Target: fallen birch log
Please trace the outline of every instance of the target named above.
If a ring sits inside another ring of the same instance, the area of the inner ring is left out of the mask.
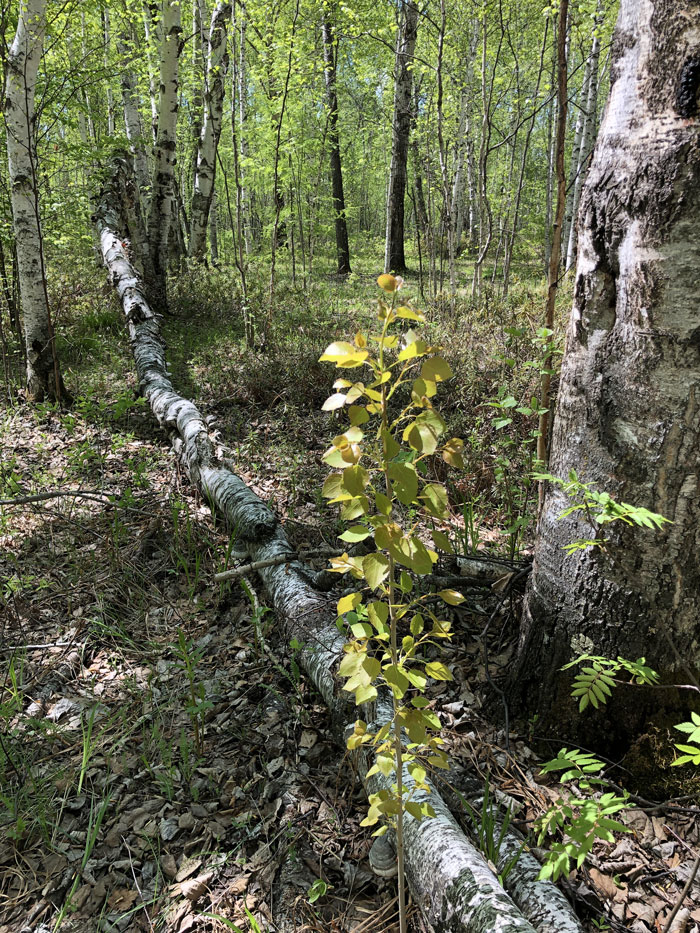
[[[345,640],[335,627],[335,600],[330,600],[312,587],[313,572],[297,559],[273,512],[220,460],[208,434],[207,424],[193,403],[178,395],[170,380],[157,316],[149,306],[141,279],[126,254],[123,238],[125,234],[121,198],[130,181],[127,157],[117,157],[111,178],[104,187],[94,218],[102,256],[124,311],[141,390],[160,425],[165,429],[191,481],[238,532],[252,563],[261,563],[259,575],[289,639],[295,638],[302,644],[301,663],[328,706],[336,733],[341,737],[355,718],[355,711],[339,691],[335,671]],[[546,933],[556,930],[565,933],[582,933],[582,929],[572,910],[559,891],[550,883],[542,883],[552,900],[547,922],[531,924],[526,917],[530,885],[522,884],[520,908],[506,893],[480,853],[468,840],[435,789],[429,799],[438,816],[418,822],[407,815],[405,858],[408,880],[415,899],[438,933]],[[390,713],[379,704],[378,723]]]

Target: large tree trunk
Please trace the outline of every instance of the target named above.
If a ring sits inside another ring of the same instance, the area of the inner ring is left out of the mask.
[[[58,401],[67,397],[57,361],[49,309],[40,219],[35,140],[35,89],[46,26],[46,0],[26,0],[20,4],[16,34],[7,59],[7,76],[5,92],[5,115],[12,209],[27,360],[27,391],[29,396],[38,402],[47,397]]]
[[[330,161],[338,275],[347,275],[351,273],[348,235],[347,228],[338,124],[338,103],[336,82],[337,60],[337,45],[328,11],[323,12],[322,26],[325,88],[328,111],[328,137],[330,149]]]
[[[612,530],[605,554],[598,549],[579,550],[567,557],[561,547],[574,540],[591,537],[591,528],[580,516],[558,517],[569,503],[558,488],[548,487],[539,523],[533,573],[522,625],[520,662],[516,693],[530,695],[543,715],[555,709],[561,720],[566,689],[557,668],[583,651],[635,659],[640,656],[669,677],[686,666],[697,670],[700,650],[700,323],[696,304],[700,287],[700,123],[698,119],[698,89],[700,82],[700,10],[695,0],[622,0],[615,37],[612,90],[580,208],[578,267],[551,452],[550,471],[564,479],[571,469],[615,498],[661,513],[675,522],[656,533],[618,524]],[[623,729],[645,710],[645,692],[636,691]],[[616,730],[614,709],[605,727]]]
[[[155,163],[148,223],[148,234],[156,280],[154,290],[161,295],[160,304],[164,307],[167,303],[166,281],[168,261],[168,248],[172,219],[177,216],[174,205],[176,150],[176,134],[178,110],[178,82],[181,23],[180,0],[163,0],[161,25],[162,35],[160,66],[160,88],[157,139],[155,149]]]
[[[219,2],[213,13],[210,26],[205,84],[203,123],[197,151],[197,161],[191,212],[191,230],[189,248],[189,256],[203,262],[205,257],[208,221],[215,181],[217,152],[221,130],[225,81],[228,62],[227,47],[227,25],[231,17],[232,7],[230,3]]]
[[[178,394],[169,379],[158,319],[149,306],[138,275],[124,254],[121,230],[123,207],[119,202],[129,182],[123,178],[126,162],[118,159],[111,182],[105,187],[95,216],[103,257],[126,317],[141,390],[160,424],[169,432],[174,448],[191,480],[237,533],[237,538],[254,562],[287,557],[287,561],[262,567],[258,571],[288,639],[294,638],[301,644],[300,661],[331,711],[336,734],[344,744],[345,731],[358,713],[339,690],[335,671],[345,642],[335,626],[336,614],[329,609],[327,596],[311,586],[312,571],[299,562],[273,512],[234,474],[232,461],[217,456],[204,419],[193,404]],[[408,813],[405,819],[405,866],[415,899],[439,933],[583,933],[580,925],[561,892],[550,883],[537,881],[539,866],[530,857],[521,857],[507,878],[508,895],[500,885],[481,853],[468,841],[435,788],[429,797],[437,816],[417,823]],[[390,702],[378,702],[375,723],[377,728],[394,718]],[[503,858],[521,844],[511,832],[506,837]],[[369,762],[360,756],[357,763],[360,773],[365,776]],[[378,788],[372,779],[366,782],[370,793]],[[406,772],[405,785],[411,787],[411,777]]]
[[[386,236],[385,245],[385,271],[402,272],[406,270],[404,247],[404,202],[407,180],[407,158],[412,114],[411,109],[412,67],[418,27],[418,5],[412,0],[402,0],[401,24],[398,33],[396,49],[394,101],[392,125],[392,146],[387,198]]]

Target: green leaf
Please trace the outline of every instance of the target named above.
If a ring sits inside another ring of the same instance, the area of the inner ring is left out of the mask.
[[[431,530],[431,536],[436,547],[448,554],[453,554],[454,551],[450,540],[446,534],[437,530]]]
[[[376,699],[378,695],[377,688],[370,684],[368,685],[364,685],[358,686],[355,690],[355,701],[358,706]]]
[[[371,417],[364,406],[351,405],[348,410],[348,415],[350,422],[353,426],[358,426],[367,422]]]
[[[434,382],[447,381],[453,377],[453,373],[448,363],[443,359],[439,357],[434,357],[427,360],[422,364],[421,371],[421,378]]]
[[[443,485],[435,483],[431,483],[424,487],[419,499],[423,501],[423,507],[432,515],[438,518],[446,518],[448,514],[448,502],[447,491]]]
[[[388,474],[392,482],[392,487],[396,496],[403,505],[409,505],[413,503],[416,497],[418,490],[418,478],[414,468],[408,464],[394,461],[388,464],[387,469]]]
[[[359,465],[349,466],[343,471],[342,480],[343,487],[351,496],[359,496],[363,494],[365,488],[369,482],[369,475],[368,471]]]
[[[436,661],[430,661],[425,666],[425,671],[428,676],[436,680],[443,681],[451,681],[453,678],[451,673],[447,667],[442,662]]]
[[[361,525],[354,525],[338,536],[342,540],[349,543],[355,543],[364,540],[372,535],[372,531]]]
[[[391,687],[394,694],[398,699],[402,698],[409,686],[409,681],[404,670],[401,666],[391,664],[383,668],[383,676],[387,684]]]
[[[390,499],[384,494],[378,491],[375,495],[375,502],[377,510],[382,514],[390,517],[392,509],[392,504]]]
[[[425,317],[423,313],[419,311],[415,311],[407,306],[401,306],[396,309],[396,314],[398,318],[416,321],[421,323],[425,322]]]
[[[322,489],[322,496],[329,499],[336,498],[340,493],[342,489],[342,474],[338,473],[332,473],[327,476]]]
[[[410,343],[399,353],[398,358],[399,361],[404,361],[422,356],[424,356],[428,351],[428,346],[423,340],[415,339]]]

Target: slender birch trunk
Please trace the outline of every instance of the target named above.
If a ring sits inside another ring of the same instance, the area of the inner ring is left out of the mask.
[[[556,158],[557,202],[552,237],[552,243],[548,279],[548,288],[544,326],[551,331],[554,325],[554,313],[560,270],[561,236],[566,196],[565,147],[568,94],[567,90],[568,78],[568,48],[567,41],[569,0],[560,0],[559,13],[559,29],[557,43],[557,103]],[[540,408],[542,412],[539,418],[537,448],[537,459],[546,467],[549,443],[550,409],[550,397],[552,358],[550,354],[545,362],[541,379],[540,396]],[[542,501],[544,486],[540,483],[540,505]]]
[[[248,101],[248,93],[246,63],[246,40],[247,28],[244,10],[240,11],[239,37],[237,85],[238,93],[238,141],[239,153],[238,166],[238,185],[240,193],[240,204],[241,220],[246,256],[250,255],[252,248],[252,229],[250,195],[249,191],[246,185],[248,148],[247,129]],[[232,113],[232,123],[235,137],[235,107]],[[237,96],[233,92],[232,101]]]
[[[332,189],[338,275],[347,275],[351,272],[342,169],[338,123],[338,103],[336,77],[337,65],[337,44],[328,11],[324,10],[322,21],[322,28],[326,101],[328,109],[328,134]]]
[[[395,69],[394,105],[393,110],[391,159],[388,184],[384,267],[386,272],[404,272],[406,268],[404,245],[404,202],[407,180],[407,160],[411,121],[412,64],[417,35],[419,9],[415,0],[401,0],[401,22],[397,38]]]
[[[135,52],[134,36],[127,34],[126,26],[119,39],[117,47],[122,66],[121,75],[121,86],[125,128],[134,164],[134,172],[144,207],[147,202],[147,194],[150,188],[150,180],[148,160],[138,98],[136,77],[131,67],[131,62]]]
[[[520,207],[525,180],[525,176],[531,138],[537,117],[537,102],[539,97],[541,81],[544,70],[544,63],[549,31],[549,21],[547,21],[544,32],[541,50],[536,88],[532,99],[533,112],[532,117],[528,124],[522,152],[519,174],[513,211],[512,225],[509,238],[507,239],[504,257],[503,280],[503,297],[508,295],[510,271],[518,228],[520,213]]]
[[[26,350],[27,393],[34,401],[67,399],[55,351],[55,345],[48,300],[39,207],[36,154],[35,126],[36,116],[34,107],[36,83],[46,26],[46,0],[23,0],[20,5],[16,34],[7,58],[7,74],[5,92],[5,116],[11,199]]]
[[[197,153],[197,163],[191,209],[189,256],[204,262],[206,251],[207,227],[215,181],[218,145],[221,132],[226,71],[228,66],[227,41],[227,26],[232,14],[232,4],[219,1],[214,11],[210,24],[205,84],[203,123]]]
[[[596,41],[594,37],[594,44],[586,60],[578,107],[577,118],[574,133],[568,178],[566,203],[564,219],[562,229],[562,262],[565,262],[570,233],[574,218],[574,197],[582,143],[591,75],[591,69],[593,57],[593,50]]]
[[[158,126],[151,200],[148,224],[148,236],[156,280],[155,287],[160,294],[163,307],[167,304],[167,292],[166,281],[168,261],[168,247],[172,220],[176,215],[174,200],[175,195],[176,133],[178,110],[178,89],[181,22],[180,0],[163,0],[162,13],[162,39],[160,59],[160,92],[158,112]]]
[[[591,65],[585,115],[576,169],[572,202],[571,219],[568,236],[564,241],[566,248],[566,259],[565,268],[567,272],[574,265],[576,257],[577,233],[577,218],[581,195],[589,161],[594,144],[597,119],[598,91],[598,68],[600,52],[600,39],[597,33],[594,37],[590,59]]]
[[[157,145],[159,104],[158,89],[156,75],[156,68],[153,61],[153,48],[159,49],[159,56],[162,42],[162,19],[157,15],[160,8],[159,0],[142,0],[142,14],[146,43],[145,41],[146,60],[148,73],[149,93],[151,112],[151,126],[154,145]]]
[[[114,96],[109,72],[110,64],[109,60],[111,40],[110,15],[108,7],[105,6],[102,11],[102,20],[104,47],[103,62],[105,70],[106,79],[107,115],[107,129],[109,137],[112,138],[115,133],[115,107]]]

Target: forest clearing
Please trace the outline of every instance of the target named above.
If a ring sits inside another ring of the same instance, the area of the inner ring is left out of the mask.
[[[694,0],[437,0],[347,4],[331,0],[106,2],[22,0],[2,6],[4,113],[8,157],[0,173],[0,338],[4,379],[0,471],[0,932],[493,933],[700,932],[700,417],[700,325],[696,305],[700,276],[700,10]]]

